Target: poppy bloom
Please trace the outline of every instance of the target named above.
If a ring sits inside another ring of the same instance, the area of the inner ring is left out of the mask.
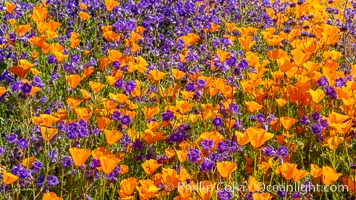
[[[126,198],[131,196],[134,191],[135,187],[137,186],[138,182],[136,178],[130,177],[130,178],[122,180],[120,183],[120,189],[116,192],[118,192],[120,197],[122,198]]]
[[[162,166],[162,164],[160,164],[156,161],[158,160],[148,159],[150,160],[146,160],[142,165],[143,168],[146,174],[151,174],[155,172],[158,168]]]
[[[58,132],[58,130],[54,128],[48,128],[43,126],[42,125],[40,129],[42,137],[45,141],[48,141],[52,139]]]
[[[69,151],[76,166],[79,167],[83,165],[89,157],[91,154],[90,150],[86,149],[72,147],[72,148],[69,149]]]
[[[251,127],[247,129],[246,128],[247,135],[248,133],[249,140],[252,146],[256,148],[258,148],[262,146],[265,142],[273,138],[274,136],[274,134],[268,132],[263,129],[256,128],[252,127]]]
[[[341,173],[337,173],[336,170],[328,166],[323,166],[322,169],[322,181],[324,185],[329,185],[333,183],[334,182],[339,179],[342,175]]]
[[[14,175],[11,173],[5,171],[1,174],[3,174],[3,178],[5,185],[8,185],[18,180],[19,178],[19,177]]]
[[[11,67],[9,71],[13,73],[22,78],[26,76],[29,72],[30,72],[31,68],[35,65],[26,60],[22,59],[20,60],[19,61],[19,65],[17,66]]]
[[[284,128],[288,131],[292,126],[292,125],[296,123],[298,121],[294,118],[288,117],[281,117],[280,120]]]
[[[55,193],[51,192],[48,192],[44,194],[42,198],[42,200],[63,200],[63,198],[57,196]]]
[[[73,74],[73,75],[66,76],[66,79],[69,85],[72,89],[75,89],[79,84],[82,80],[81,76],[77,74]]]
[[[122,133],[118,131],[114,130],[104,130],[106,140],[109,145],[111,145],[115,144],[118,140],[122,138]]]
[[[223,161],[225,162],[217,162],[217,168],[220,175],[224,178],[228,177],[231,174],[237,169],[237,167],[236,163],[231,162],[227,161]]]
[[[99,159],[103,170],[106,174],[110,174],[117,166],[120,161],[121,160],[114,155],[110,154],[109,155],[101,156]]]
[[[105,0],[104,2],[107,10],[110,12],[117,6],[120,4],[115,0]]]
[[[10,2],[6,1],[5,5],[6,9],[7,12],[12,13],[16,7],[16,4],[14,4]]]

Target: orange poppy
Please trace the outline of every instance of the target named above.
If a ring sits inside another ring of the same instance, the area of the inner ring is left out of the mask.
[[[106,80],[109,85],[114,86],[114,85],[117,80],[117,78],[113,76],[105,76]]]
[[[93,93],[98,93],[99,91],[105,87],[105,86],[104,84],[92,81],[89,81],[89,84],[90,88],[95,92]]]
[[[267,52],[267,56],[270,60],[274,60],[284,58],[282,57],[286,57],[289,55],[286,52],[281,49],[275,48],[277,49],[270,50]]]
[[[138,183],[136,178],[130,177],[130,178],[122,180],[120,183],[120,189],[118,190],[117,191],[121,199],[122,198],[126,198],[131,196],[135,189]]]
[[[104,132],[106,140],[109,145],[115,144],[118,140],[122,138],[122,133],[120,131],[114,130],[106,130],[105,128]]]
[[[237,131],[235,132],[237,139],[237,141],[240,146],[243,146],[249,143],[250,141],[249,142],[249,138],[248,134]]]
[[[177,111],[180,111],[180,113],[184,114],[191,110],[193,108],[194,104],[192,103],[188,103],[188,101],[183,101],[183,100],[181,101],[177,100],[176,103],[176,107]]]
[[[79,5],[80,9],[85,10],[87,9],[87,5],[81,2],[80,4],[79,2]]]
[[[51,192],[48,192],[44,194],[42,198],[42,200],[63,200],[63,198],[57,196],[55,193]]]
[[[294,63],[296,63],[298,67],[301,67],[308,59],[308,55],[303,52],[300,48],[296,48],[291,51],[291,53],[293,56]]]
[[[68,97],[66,101],[68,105],[70,108],[70,109],[74,109],[79,106],[82,102],[82,100],[74,98],[72,98]]]
[[[9,71],[22,78],[27,75],[30,70],[34,65],[28,61],[23,59],[19,60],[19,65],[17,66],[11,67]]]
[[[160,140],[164,140],[166,137],[162,135],[162,132],[154,132],[149,130],[145,130],[143,134],[142,135],[143,140],[148,144],[151,144],[155,142]]]
[[[333,112],[329,114],[329,122],[332,123],[344,123],[347,119],[351,118],[349,116],[340,114],[335,112]]]
[[[185,73],[184,72],[177,69],[172,69],[173,77],[178,80],[184,77],[185,75]]]
[[[336,150],[340,144],[344,141],[344,138],[343,137],[333,136],[334,137],[330,137],[326,139],[326,144],[324,145],[328,147],[332,150]]]
[[[279,59],[276,59],[277,63],[278,66],[280,71],[285,73],[289,71],[296,66],[294,63],[291,63],[290,58],[287,56],[283,57]],[[291,77],[289,76],[288,76],[289,78]]]
[[[98,160],[100,159],[100,157],[111,153],[110,151],[103,147],[99,147],[97,148],[91,152],[91,153],[93,157],[94,158]]]
[[[224,62],[226,59],[230,57],[230,52],[227,52],[220,49],[217,50],[217,55],[219,59],[220,62]]]
[[[227,161],[223,161],[225,162],[217,162],[217,169],[220,175],[224,178],[225,178],[231,175],[237,168],[237,167],[236,163],[231,162]]]
[[[158,113],[159,113],[160,110],[158,106],[153,106],[155,107],[147,107],[143,109],[143,112],[146,118],[146,119],[150,119],[151,118]]]
[[[166,156],[167,155],[169,159],[175,156],[175,150],[171,148],[166,148],[165,151]]]
[[[52,40],[58,37],[58,35],[55,31],[47,30],[46,29],[45,33],[47,37],[48,40]]]
[[[8,19],[7,21],[9,22],[11,26],[15,27],[17,23],[18,22],[14,19]],[[11,41],[8,41],[8,43],[13,45],[14,43],[14,42],[10,40]],[[8,40],[9,39],[9,36],[7,35]]]
[[[69,85],[72,89],[74,89],[78,86],[82,79],[80,75],[76,74],[71,74],[73,75],[66,76],[66,80]]]
[[[270,194],[268,193],[256,193],[252,194],[253,199],[256,200],[270,200],[274,197]]]
[[[309,174],[309,172],[305,170],[299,170],[296,168],[293,172],[293,178],[294,182],[298,182],[299,181],[303,178]]]
[[[179,177],[176,170],[169,168],[163,168],[162,171],[162,184],[166,185],[169,184],[169,186],[172,186],[168,189],[170,190],[174,189],[178,187],[178,183],[180,182]],[[166,187],[165,189],[167,189]]]
[[[132,43],[135,43],[136,41],[142,38],[142,36],[134,31],[131,31],[130,35],[130,39],[128,40]]]
[[[120,174],[124,174],[128,172],[129,171],[129,167],[126,165],[120,165]]]
[[[342,175],[341,173],[337,173],[336,170],[328,166],[323,166],[322,169],[322,181],[324,185],[329,185],[333,183],[334,182],[339,179]]]
[[[85,119],[83,120],[88,121],[90,118],[92,114],[90,113],[88,108],[78,108],[80,107],[74,109],[74,110],[76,114],[78,119]]]
[[[48,127],[52,126],[54,123],[58,122],[59,118],[52,116],[54,115],[44,114],[40,114],[41,122],[42,122],[41,125]]]
[[[21,165],[24,167],[31,169],[33,166],[33,162],[37,159],[34,157],[29,157],[31,158],[26,158],[21,161]]]
[[[297,121],[298,123],[298,120],[294,118],[290,117],[281,117],[280,120],[282,124],[285,129],[286,130],[288,131]]]
[[[127,102],[128,98],[129,97],[124,94],[117,94],[109,93],[109,97],[114,100],[118,102],[119,103],[123,104],[123,103]]]
[[[287,102],[288,101],[282,98],[278,98],[280,99],[276,99],[277,104],[279,107],[283,107]]]
[[[150,160],[146,160],[142,165],[143,168],[146,174],[151,174],[155,172],[158,168],[162,166],[162,164],[159,164],[157,160],[151,159]]]
[[[158,196],[158,194],[156,194],[160,189],[156,186],[154,185],[154,181],[150,180],[140,180],[139,183],[140,186],[136,186],[136,188],[139,194],[139,197],[143,199],[147,199],[157,198]]]
[[[214,192],[214,188],[216,188],[216,183],[211,183],[213,182],[206,180],[202,180],[204,181],[200,181],[199,184],[193,184],[194,191],[196,191],[201,199],[204,200],[208,200],[212,199],[212,196],[215,191]]]
[[[314,103],[318,103],[323,100],[326,95],[325,94],[323,90],[319,89],[315,90],[316,91],[309,89],[309,92],[311,96]]]
[[[120,4],[115,0],[104,0],[105,5],[107,10],[110,12],[117,6]]]
[[[49,128],[42,126],[41,126],[40,130],[42,137],[45,141],[48,141],[51,140],[56,134],[57,136],[58,130],[54,128]]]
[[[158,70],[151,70],[149,74],[149,77],[152,82],[158,82],[163,79],[163,77],[167,74]]]
[[[11,173],[4,171],[3,172],[3,180],[5,185],[8,185],[18,180],[20,178],[16,176]]]
[[[16,8],[16,4],[14,4],[10,2],[6,1],[5,5],[6,9],[7,12],[12,13],[15,8]]]
[[[250,102],[245,102],[246,108],[249,112],[253,113],[263,108],[263,106],[254,101],[248,101]]]
[[[109,124],[113,121],[106,117],[96,117],[97,123],[98,123],[98,127],[101,131],[102,130],[109,125]]]
[[[260,182],[257,181],[253,176],[249,176],[248,183],[248,191],[251,192],[256,192],[262,189],[262,185],[261,187]]]
[[[184,46],[193,45],[199,41],[200,37],[196,34],[193,33],[189,33],[185,36],[181,36],[183,37],[177,38],[183,40],[184,44]]]
[[[102,105],[103,105],[105,110],[108,111],[110,111],[117,107],[117,103],[112,100],[106,99],[102,101]]]
[[[295,170],[299,170],[297,169],[297,165],[293,163],[290,163],[284,162],[282,165],[277,168],[278,173],[277,174],[281,173],[283,177],[287,180],[289,180],[293,178],[293,173]]]
[[[21,36],[25,35],[28,31],[32,29],[33,28],[29,25],[27,24],[25,25],[21,25],[16,28],[16,31],[19,36]]]
[[[30,41],[28,42],[40,48],[42,48],[44,46],[46,37],[48,36],[45,35],[41,35],[43,36],[35,36],[31,37],[28,41]]]
[[[52,114],[60,120],[58,121],[61,121],[65,119],[67,115],[67,111],[64,109],[57,109],[59,110],[55,113]]]
[[[131,47],[131,51],[132,53],[136,53],[137,51],[141,49],[141,47],[136,43],[132,43]]]
[[[257,42],[253,40],[253,36],[248,36],[246,37],[239,37],[238,40],[242,47],[245,51],[249,51],[249,49]]]
[[[106,155],[102,156],[99,158],[103,171],[107,174],[111,173],[116,167],[120,161],[121,160],[114,155],[112,154],[109,155]]]
[[[91,16],[87,13],[85,12],[80,11],[79,14],[79,16],[82,21],[86,21],[86,20],[90,19]]]
[[[41,90],[41,88],[34,86],[32,86],[31,90],[29,94],[29,95],[33,96],[34,95]]]
[[[70,38],[70,46],[71,48],[75,48],[80,44],[81,40],[78,39],[79,34],[76,32],[72,32]]]
[[[80,89],[80,91],[82,95],[83,99],[90,99],[91,97],[90,93],[87,91],[83,89]],[[80,103],[77,105],[78,106]]]
[[[245,132],[248,134],[249,139],[250,143],[253,147],[258,148],[262,146],[265,142],[273,138],[274,136],[274,134],[270,133],[263,129],[252,127],[248,127]]]
[[[82,148],[77,148],[73,147],[69,149],[69,151],[74,162],[76,166],[80,167],[81,166],[84,164],[91,154],[90,150]]]
[[[193,98],[193,97],[195,93],[195,92],[181,91],[180,91],[182,95],[184,100],[189,100],[187,99]]]
[[[119,41],[120,39],[120,35],[112,31],[106,31],[108,32],[104,32],[103,35],[103,36],[106,41],[111,41],[109,42],[115,41]]]
[[[238,29],[235,23],[231,23],[225,22],[227,23],[224,23],[229,33],[231,33],[235,30],[239,30]]]
[[[147,71],[147,68],[148,64],[146,60],[141,56],[138,56],[136,63],[137,65],[137,70],[141,73],[143,73]]]
[[[45,7],[41,6],[36,6],[38,7],[34,8],[31,16],[34,21],[36,22],[40,22],[45,21],[46,17],[48,13],[47,9]]]
[[[187,150],[177,150],[177,154],[178,160],[182,163],[186,161],[188,152]]]
[[[7,89],[4,87],[0,87],[0,97],[7,92]]]
[[[116,50],[108,50],[108,56],[111,62],[113,62],[120,61],[122,56],[122,53],[120,51]]]
[[[137,26],[136,29],[137,32],[141,35],[143,35],[143,33],[146,29],[145,28],[141,26]]]
[[[60,62],[64,61],[68,56],[69,55],[66,55],[59,51],[53,51],[52,53],[56,58],[57,61]]]
[[[322,176],[322,170],[318,165],[312,164],[311,165],[311,174],[313,178],[317,178],[321,176]]]

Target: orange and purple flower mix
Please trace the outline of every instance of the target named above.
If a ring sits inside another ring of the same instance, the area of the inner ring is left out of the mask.
[[[101,0],[43,0],[37,3],[18,0],[5,0],[0,3],[0,135],[0,199],[41,199],[45,200],[76,199],[135,199],[139,200],[158,199],[174,200],[217,199],[223,200],[238,199],[254,200],[287,199],[356,199],[356,1],[352,0]],[[304,190],[286,190],[283,185],[301,185]],[[234,183],[244,183],[245,189],[233,189]],[[329,190],[314,190],[320,186]]]

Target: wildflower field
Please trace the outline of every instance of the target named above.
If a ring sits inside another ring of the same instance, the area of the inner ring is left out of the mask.
[[[235,199],[258,200],[283,199],[355,200],[356,188],[356,0],[42,0],[0,0],[0,200],[111,200],[115,199],[132,200],[162,199],[167,200],[226,200]]]

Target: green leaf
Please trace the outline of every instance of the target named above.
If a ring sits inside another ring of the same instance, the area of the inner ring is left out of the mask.
[[[0,62],[0,71],[1,73],[7,69],[7,64],[3,62]]]

